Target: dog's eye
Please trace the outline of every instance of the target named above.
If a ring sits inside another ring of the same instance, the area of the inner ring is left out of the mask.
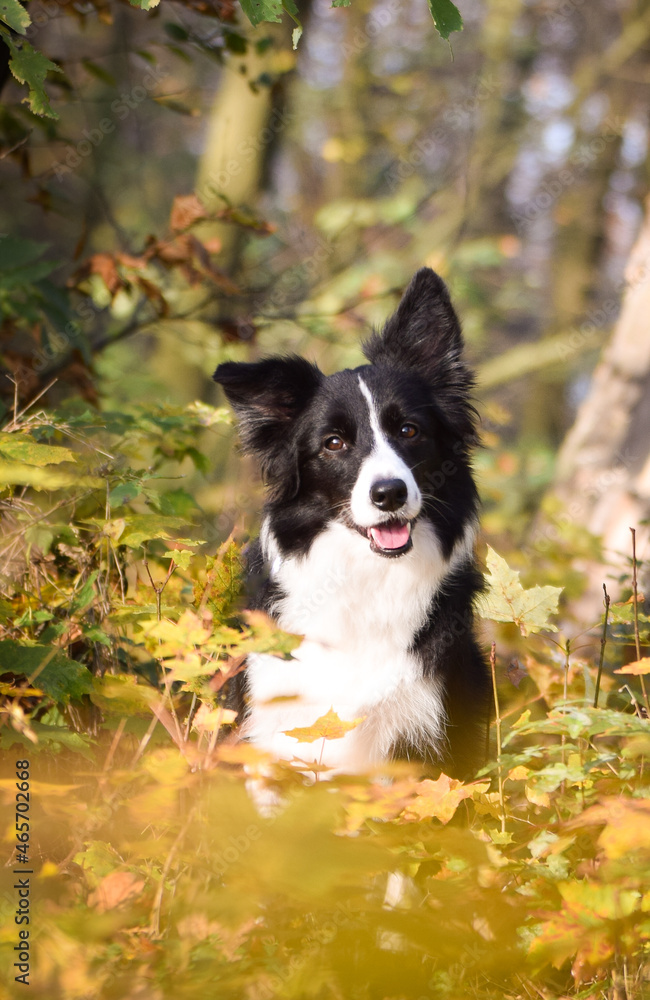
[[[324,440],[324,449],[331,451],[340,451],[345,449],[346,445],[343,439],[337,435],[331,435]]]
[[[419,429],[415,424],[406,422],[408,423],[403,424],[400,430],[400,436],[404,438],[412,439],[419,435]]]

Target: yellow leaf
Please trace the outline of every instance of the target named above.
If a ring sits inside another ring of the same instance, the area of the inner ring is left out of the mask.
[[[237,717],[237,712],[229,709],[219,708],[211,710],[207,704],[202,704],[195,715],[193,722],[193,728],[206,730],[212,732],[224,725],[229,725],[233,723]]]
[[[525,590],[519,580],[519,572],[511,569],[505,560],[488,545],[487,549],[488,589],[477,601],[477,610],[481,617],[498,622],[513,622],[519,627],[521,634],[525,636],[543,629],[557,632],[557,627],[549,622],[549,616],[557,613],[559,597],[563,588],[548,586],[538,586]]]
[[[311,743],[321,738],[330,739],[340,739],[348,732],[356,727],[364,719],[358,718],[353,721],[342,721],[332,708],[324,716],[319,717],[310,727],[300,727],[285,731],[285,735],[293,737],[304,743]]]
[[[437,780],[426,779],[416,785],[417,795],[415,799],[408,804],[403,814],[405,821],[419,821],[434,817],[446,824],[453,816],[458,806],[463,799],[472,797],[477,793],[485,793],[489,787],[489,782],[479,782],[467,785],[442,773]]]
[[[511,769],[506,778],[506,780],[513,780],[513,781],[526,779],[530,772],[530,769],[522,765],[519,765],[512,769]]]
[[[526,798],[532,803],[539,806],[550,807],[550,796],[548,792],[539,791],[530,785],[527,785],[525,789]]]
[[[20,434],[0,433],[0,453],[4,459],[39,467],[66,462],[77,462],[77,457],[75,453],[64,447],[45,445],[37,442],[28,435]]]

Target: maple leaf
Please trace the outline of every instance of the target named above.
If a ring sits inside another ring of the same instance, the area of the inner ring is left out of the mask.
[[[352,721],[342,721],[332,708],[326,714],[320,717],[310,727],[300,727],[285,731],[285,735],[289,735],[304,743],[311,743],[321,738],[330,739],[340,739],[348,732],[356,727],[364,719],[358,718]]]
[[[417,795],[408,805],[404,811],[403,818],[408,821],[419,821],[434,817],[444,824],[450,821],[461,801],[466,798],[472,798],[474,794],[486,792],[489,787],[489,782],[479,782],[471,784],[465,784],[442,773],[437,780],[426,779],[416,785]]]
[[[519,572],[511,569],[503,558],[488,545],[487,559],[488,575],[488,591],[479,597],[476,608],[481,617],[499,622],[514,622],[519,628],[524,637],[544,629],[557,632],[557,627],[548,622],[549,616],[558,612],[558,599],[563,589],[551,586],[536,586],[528,590],[524,589],[519,580]]]

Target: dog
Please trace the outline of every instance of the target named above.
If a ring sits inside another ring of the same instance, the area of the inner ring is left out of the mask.
[[[477,440],[476,413],[471,401],[473,377],[464,360],[461,328],[443,280],[428,267],[417,272],[381,333],[374,333],[362,348],[369,364],[327,376],[301,356],[271,357],[252,363],[224,362],[213,375],[235,411],[244,449],[258,460],[267,489],[259,540],[251,547],[250,574],[265,577],[254,606],[266,611],[282,629],[305,636],[290,660],[259,654],[249,656],[244,676],[245,700],[243,735],[275,756],[352,773],[367,771],[392,758],[409,758],[461,778],[470,776],[482,761],[488,713],[488,674],[473,628],[473,600],[484,584],[474,553],[479,501],[470,466],[470,453]],[[311,725],[331,710],[352,727],[335,738],[312,740],[288,733]]]

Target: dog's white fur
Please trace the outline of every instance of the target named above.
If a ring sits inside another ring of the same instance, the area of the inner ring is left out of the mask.
[[[414,477],[409,467],[390,445],[386,436],[381,430],[376,405],[368,388],[361,376],[357,376],[360,388],[368,404],[370,423],[374,440],[373,449],[361,466],[357,481],[352,492],[350,507],[352,516],[356,524],[363,528],[375,526],[381,518],[381,514],[369,498],[372,485],[380,480],[401,479],[407,487],[407,499],[404,507],[400,509],[400,517],[410,521],[419,514],[422,504],[422,497]]]

